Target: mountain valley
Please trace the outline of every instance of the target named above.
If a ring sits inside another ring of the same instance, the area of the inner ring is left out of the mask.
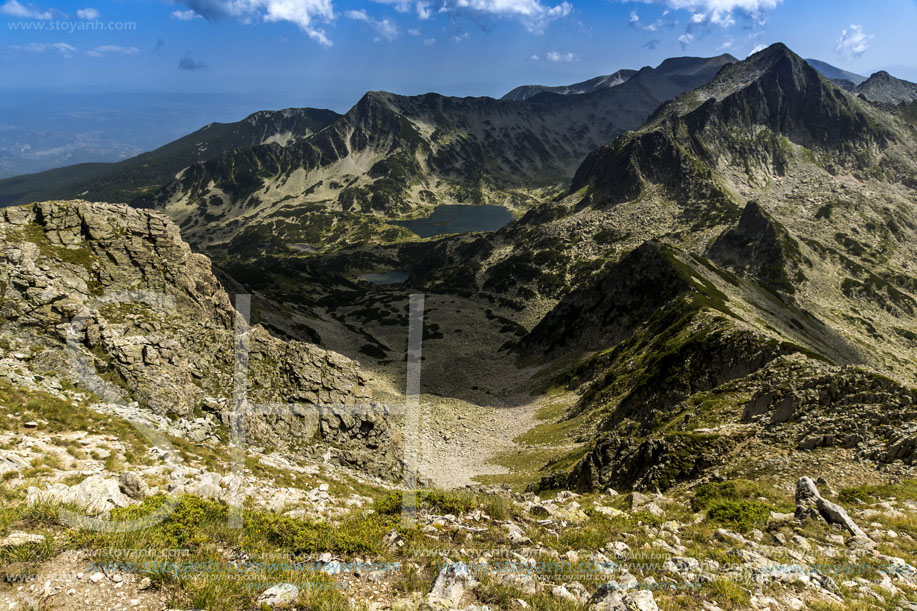
[[[237,124],[214,125],[130,161],[0,180],[0,237],[0,499],[0,563],[7,563],[0,603],[30,600],[51,607],[390,609],[909,609],[917,607],[917,411],[917,86],[882,72],[860,79],[775,44],[748,57],[681,58],[564,87],[522,86],[497,99],[369,92],[346,114],[306,109],[259,113]],[[193,562],[214,562],[219,574],[140,569],[110,553],[117,548],[187,549]],[[502,207],[496,230],[466,230],[435,214],[455,205]],[[317,564],[317,571],[258,563],[255,589],[225,573],[272,556]],[[144,529],[119,533],[66,515],[129,521],[161,514],[165,517]],[[52,564],[85,567],[94,550],[106,550],[78,578],[53,575]],[[542,570],[545,563],[566,561],[577,571]],[[429,216],[426,238],[408,229]],[[865,574],[847,575],[841,568],[868,566]],[[242,528],[225,526],[238,511]]]

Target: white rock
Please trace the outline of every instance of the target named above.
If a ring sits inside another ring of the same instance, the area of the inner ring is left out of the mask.
[[[460,563],[450,563],[441,570],[431,590],[429,595],[448,601],[455,607],[459,604],[466,591],[475,589],[480,583],[466,564]]]
[[[600,505],[595,505],[594,508],[595,511],[603,515],[610,517],[615,517],[620,516],[625,514],[625,512],[612,507]]]
[[[99,475],[94,475],[87,478],[77,485],[70,486],[60,483],[54,484],[44,491],[34,487],[28,488],[27,499],[29,503],[48,501],[74,504],[93,514],[106,514],[115,507],[126,507],[134,502],[121,492],[118,480],[114,478],[107,479]]]
[[[258,597],[256,601],[259,605],[262,604],[272,608],[279,608],[292,605],[296,602],[299,594],[299,590],[295,585],[287,583],[280,583],[266,590]]]
[[[562,586],[557,586],[552,589],[552,596],[555,598],[572,602],[578,602],[578,600],[565,586],[561,585]]]
[[[1,540],[0,541],[0,548],[18,546],[28,544],[39,544],[44,542],[46,538],[42,535],[22,532],[14,532]]]

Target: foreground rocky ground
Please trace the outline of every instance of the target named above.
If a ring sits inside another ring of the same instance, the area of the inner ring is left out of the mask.
[[[406,496],[400,487],[364,477],[327,461],[308,462],[278,450],[253,448],[237,470],[222,445],[167,436],[165,444],[150,444],[129,422],[70,391],[39,390],[45,379],[28,391],[0,382],[0,574],[0,604],[9,609],[226,609],[267,608],[332,609],[844,609],[912,609],[917,601],[917,483],[863,471],[856,476],[872,484],[855,486],[817,479],[758,478],[754,481],[716,475],[664,494],[545,492],[537,495],[500,488],[420,491]],[[106,532],[80,516],[125,522],[162,515],[136,531]],[[403,516],[403,501],[414,498],[416,512]]]

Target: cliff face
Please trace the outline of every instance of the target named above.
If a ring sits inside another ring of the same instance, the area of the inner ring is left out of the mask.
[[[12,356],[34,374],[52,373],[62,380],[93,392],[100,400],[135,402],[157,415],[187,423],[201,439],[224,435],[233,418],[236,315],[229,298],[212,272],[209,259],[191,251],[172,222],[159,213],[109,204],[67,201],[4,209],[0,221],[0,282],[2,335],[15,341],[20,348]],[[312,446],[316,439],[345,445],[346,461],[361,463],[390,463],[396,454],[383,449],[371,460],[364,451],[388,447],[390,436],[385,417],[369,407],[370,393],[357,362],[307,343],[278,340],[257,326],[246,328],[248,402],[297,407],[249,417],[248,435],[254,442]]]

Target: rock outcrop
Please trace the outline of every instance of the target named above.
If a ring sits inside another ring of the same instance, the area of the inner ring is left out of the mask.
[[[178,227],[159,213],[110,204],[70,201],[52,202],[3,209],[0,219],[0,286],[3,332],[29,344],[28,367],[35,372],[51,372],[108,402],[136,402],[158,415],[187,422],[196,441],[228,437],[228,428],[245,416],[247,442],[298,445],[310,450],[317,438],[343,447],[342,459],[389,473],[396,461],[385,409],[370,402],[370,393],[358,364],[338,354],[302,342],[277,340],[260,326],[250,326],[237,315],[205,256],[193,252],[180,236]],[[244,383],[248,402],[239,410],[233,400],[234,388]],[[237,350],[243,343],[248,345],[237,360]]]
[[[803,477],[798,480],[796,486],[796,518],[802,520],[808,517],[817,516],[832,524],[838,524],[845,528],[853,537],[868,538],[865,532],[851,519],[843,508],[836,504],[823,498],[811,478]]]

